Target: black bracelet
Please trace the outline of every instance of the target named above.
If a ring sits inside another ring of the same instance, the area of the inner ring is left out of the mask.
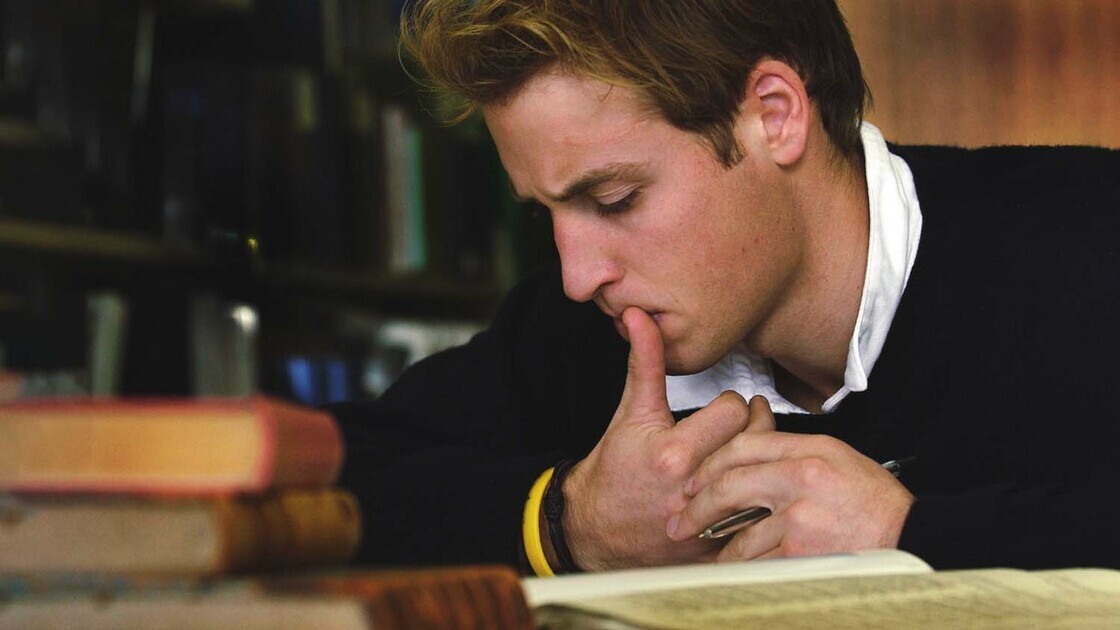
[[[562,522],[565,504],[565,500],[562,489],[563,481],[570,469],[576,462],[572,460],[563,460],[555,465],[553,474],[543,496],[543,511],[548,524],[550,540],[559,563],[556,573],[577,573],[583,571],[575,564],[565,538]]]

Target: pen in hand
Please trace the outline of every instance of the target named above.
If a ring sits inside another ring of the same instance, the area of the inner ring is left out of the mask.
[[[728,517],[716,522],[699,534],[699,539],[716,539],[725,537],[734,533],[757,521],[767,517],[772,513],[768,507],[754,506],[741,511]],[[892,460],[882,463],[881,467],[889,472],[897,478],[901,473],[903,468],[913,463],[917,458],[912,456],[907,458]]]

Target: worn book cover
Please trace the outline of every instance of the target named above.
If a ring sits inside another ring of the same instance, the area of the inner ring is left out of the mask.
[[[261,496],[171,499],[142,497],[42,495],[31,497],[6,496],[0,500],[0,576],[78,575],[217,576],[238,572],[340,566],[354,556],[363,530],[357,501],[350,493],[337,489],[279,491]]]
[[[332,417],[324,412],[259,396],[246,398],[154,399],[70,399],[0,405],[0,492],[198,495],[258,493],[275,488],[329,487],[338,477],[343,457],[343,441]]]

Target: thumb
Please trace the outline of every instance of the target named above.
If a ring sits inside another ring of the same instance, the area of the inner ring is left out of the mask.
[[[622,319],[631,344],[628,361],[628,372],[621,403],[632,413],[668,412],[665,376],[664,349],[660,331],[653,319],[644,311],[635,307],[630,307],[623,312]]]

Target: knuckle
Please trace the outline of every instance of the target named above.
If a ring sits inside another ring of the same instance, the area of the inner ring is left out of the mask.
[[[800,485],[805,488],[819,488],[827,486],[830,484],[833,474],[832,468],[826,460],[820,457],[814,456],[804,458],[800,461],[797,471],[797,478]]]
[[[798,532],[803,531],[812,523],[811,511],[806,502],[800,501],[788,506],[785,511],[785,517],[789,524],[791,532]]]
[[[671,477],[683,477],[691,472],[690,467],[691,457],[686,446],[678,442],[667,442],[658,449],[654,455],[653,464],[655,471],[661,475]]]
[[[781,555],[786,556],[799,556],[808,555],[809,551],[809,547],[799,537],[793,536],[787,536],[781,541],[780,545]]]
[[[805,503],[799,502],[793,504],[786,508],[785,513],[788,529],[780,544],[782,554],[795,556],[810,554],[813,547],[810,543],[810,534],[812,527],[812,511]]]

